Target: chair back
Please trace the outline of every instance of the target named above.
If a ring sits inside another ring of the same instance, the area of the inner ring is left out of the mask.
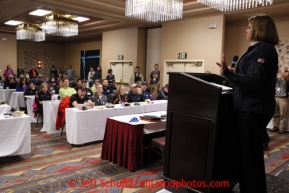
[[[158,94],[156,93],[152,93],[151,97],[152,97],[153,100],[156,100],[158,96]]]

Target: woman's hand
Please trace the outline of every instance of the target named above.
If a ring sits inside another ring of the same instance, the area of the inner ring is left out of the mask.
[[[222,74],[227,68],[227,65],[225,59],[225,55],[223,52],[222,56],[222,60],[221,63],[216,62],[216,64],[220,67],[221,71]]]

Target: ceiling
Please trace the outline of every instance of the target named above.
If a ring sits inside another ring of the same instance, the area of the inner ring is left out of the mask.
[[[111,30],[136,26],[147,28],[160,27],[163,23],[152,23],[141,20],[134,19],[129,17],[125,17],[125,0],[0,0],[0,32],[7,33],[11,33],[15,34],[15,27],[3,24],[9,20],[17,20],[33,24],[38,24],[42,22],[43,17],[29,15],[28,13],[37,9],[42,8],[40,9],[50,10],[55,14],[67,14],[91,18],[89,21],[79,23],[79,35],[71,37],[62,37],[47,35],[46,37],[46,41],[59,42],[59,43],[75,41],[101,38],[103,32]],[[289,17],[289,0],[274,0],[273,5],[261,7],[259,4],[258,8],[254,8],[230,12],[221,12],[213,8],[204,5],[197,2],[197,0],[184,0],[183,15],[183,19],[185,19],[224,14],[227,22],[246,21],[251,16],[260,13],[270,14],[274,19],[280,17]]]

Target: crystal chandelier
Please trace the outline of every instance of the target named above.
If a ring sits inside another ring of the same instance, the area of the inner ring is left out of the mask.
[[[29,24],[20,24],[19,27],[16,28],[16,39],[19,40],[26,40],[39,42],[41,41],[45,41],[45,33],[41,31],[41,30],[38,26]]]
[[[139,19],[144,20],[151,22],[159,22],[171,20],[180,19],[182,18],[183,6],[183,0],[126,0],[126,7],[125,16]]]
[[[67,18],[58,16],[52,14],[52,15],[46,17],[45,22],[42,23],[42,31],[46,33],[47,34],[58,36],[62,36],[66,37],[78,35],[78,23],[74,22],[71,20]]]
[[[229,11],[231,11],[245,9],[257,7],[258,4],[262,4],[262,6],[266,5],[273,4],[273,0],[198,0],[198,2],[207,5],[224,12]]]

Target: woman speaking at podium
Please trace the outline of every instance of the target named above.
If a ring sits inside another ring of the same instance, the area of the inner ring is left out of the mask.
[[[236,111],[239,140],[239,145],[238,149],[239,153],[239,184],[241,193],[266,193],[266,178],[264,162],[263,147],[263,140],[264,130],[271,119],[275,111],[275,89],[276,77],[278,69],[278,56],[275,47],[279,42],[278,32],[274,21],[269,15],[256,15],[248,19],[249,23],[246,32],[247,39],[251,44],[246,52],[241,58],[237,65],[233,70],[229,70],[225,61],[225,54],[223,54],[221,63],[215,63],[220,67],[223,74],[234,86],[233,91],[234,107]]]

